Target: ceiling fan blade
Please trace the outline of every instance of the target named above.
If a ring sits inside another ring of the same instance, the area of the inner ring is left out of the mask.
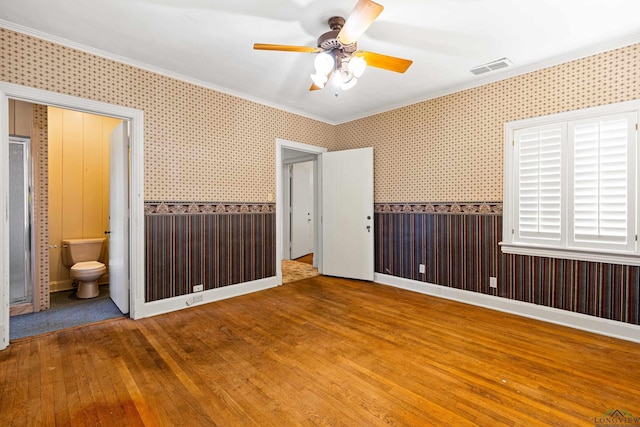
[[[383,10],[383,6],[370,0],[359,0],[337,37],[338,41],[344,45],[350,45],[356,42],[360,37],[364,33]]]
[[[354,52],[354,56],[359,56],[364,58],[368,66],[370,66],[400,73],[404,73],[414,61],[410,60],[394,57],[376,53],[358,50],[360,51]]]
[[[255,43],[253,47],[256,50],[282,51],[292,52],[296,52],[317,53],[322,51],[322,49],[317,47],[301,46],[282,45],[276,44],[269,44]]]

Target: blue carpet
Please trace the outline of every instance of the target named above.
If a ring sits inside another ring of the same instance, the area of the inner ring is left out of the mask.
[[[91,299],[80,299],[76,297],[75,290],[51,293],[51,308],[44,311],[10,317],[10,340],[41,334],[117,317],[124,316],[109,297],[108,285],[102,285],[100,289],[100,293],[98,297]]]

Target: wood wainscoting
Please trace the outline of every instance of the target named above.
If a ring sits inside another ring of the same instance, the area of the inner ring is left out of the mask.
[[[14,342],[0,354],[0,425],[275,425],[486,425],[592,425],[609,410],[640,416],[640,345],[568,328],[381,285],[319,276],[259,292],[136,321],[128,319],[114,320]]]

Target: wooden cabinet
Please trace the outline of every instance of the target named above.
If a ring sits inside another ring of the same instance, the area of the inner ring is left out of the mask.
[[[33,110],[33,104],[27,102],[9,99],[9,134],[15,136],[32,137],[33,117],[34,117]]]

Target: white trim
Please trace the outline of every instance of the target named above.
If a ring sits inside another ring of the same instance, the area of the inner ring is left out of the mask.
[[[314,169],[315,206],[316,229],[315,230],[314,242],[316,250],[314,252],[314,266],[318,266],[320,275],[322,274],[321,269],[322,250],[320,237],[321,223],[321,218],[320,214],[322,205],[320,183],[321,158],[321,154],[328,151],[327,148],[276,138],[275,150],[276,164],[275,163],[276,175],[276,278],[278,285],[282,284],[282,266],[284,239],[284,206],[285,200],[284,193],[285,189],[284,180],[285,176],[284,169],[284,161],[283,150],[285,149],[298,151],[312,154],[318,160]]]
[[[500,242],[499,244],[503,253],[531,256],[544,257],[563,259],[583,261],[636,266],[640,266],[640,257],[636,254],[612,253],[608,253],[602,250],[598,251],[581,250],[577,248],[567,249],[561,249],[557,247],[549,247],[528,245],[521,243],[514,243]]]
[[[224,93],[304,117],[316,120],[333,125],[338,125],[444,96],[533,72],[616,49],[640,43],[640,34],[634,34],[621,38],[604,42],[527,65],[517,66],[469,81],[433,91],[422,96],[362,113],[344,117],[336,121],[313,115],[307,112],[269,101],[177,73],[173,72],[138,61],[111,53],[5,20],[0,19],[0,27],[23,34],[37,38],[131,66]]]
[[[10,284],[9,267],[10,263],[9,252],[9,222],[8,218],[9,182],[9,169],[8,165],[9,153],[8,98],[0,92],[0,206],[0,318],[0,350],[6,348],[9,344],[10,335],[9,331],[10,313]]]
[[[144,240],[144,112],[140,110],[18,85],[0,81],[0,168],[2,175],[0,182],[0,212],[8,212],[8,133],[8,102],[9,98],[45,105],[77,110],[118,118],[130,121],[130,185],[129,195],[130,217],[130,263],[131,267],[130,278],[130,318],[137,319],[142,317],[140,312],[144,297],[144,261],[145,257]],[[0,226],[0,245],[3,249],[0,258],[0,283],[2,298],[0,309],[0,350],[7,347],[9,343],[9,316],[8,227],[7,214],[5,214]]]
[[[264,290],[278,286],[278,282],[275,276],[267,278],[223,287],[202,292],[192,293],[147,303],[143,307],[144,317],[154,316],[180,310],[187,308],[251,293]],[[194,296],[202,296],[203,300],[200,302],[193,302]]]
[[[376,273],[374,281],[378,283],[416,292],[486,308],[530,318],[598,334],[640,343],[640,326],[596,317],[568,311],[500,297],[412,280]]]

